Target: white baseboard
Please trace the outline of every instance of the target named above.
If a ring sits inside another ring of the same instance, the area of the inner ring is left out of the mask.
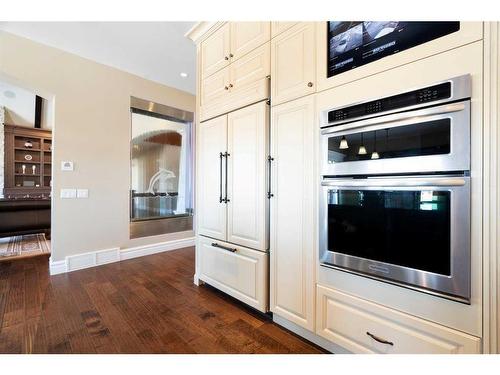
[[[59,261],[50,261],[49,264],[50,275],[54,275],[63,273],[67,272],[66,260],[63,260]]]
[[[277,324],[289,330],[311,342],[327,350],[332,353],[339,354],[346,354],[350,353],[343,348],[306,329],[278,315],[273,313],[273,321]]]
[[[176,240],[124,249],[116,248],[107,249],[83,253],[66,257],[65,260],[57,261],[50,261],[49,266],[51,276],[52,275],[60,274],[111,263],[134,258],[182,248],[194,246],[195,242],[195,238],[192,237],[184,239]]]

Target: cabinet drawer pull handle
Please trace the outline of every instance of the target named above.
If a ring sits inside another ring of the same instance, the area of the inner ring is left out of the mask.
[[[313,87],[313,83],[312,82],[308,82],[307,86],[309,87]]]
[[[224,86],[225,91],[226,90],[229,90],[229,87],[228,86]]]
[[[218,245],[220,244],[214,242],[214,243],[211,244],[212,247],[222,248],[221,249],[229,251],[233,253],[237,251],[237,249],[235,248],[230,248],[222,245]]]
[[[224,57],[225,60],[229,60],[229,57],[227,56]]]
[[[233,84],[229,84],[229,88],[232,88],[233,86]]]
[[[229,55],[230,58],[234,57],[234,56],[231,52]]]
[[[378,337],[375,335],[374,335],[367,331],[366,334],[373,339],[378,342],[389,345],[394,346],[394,343]]]

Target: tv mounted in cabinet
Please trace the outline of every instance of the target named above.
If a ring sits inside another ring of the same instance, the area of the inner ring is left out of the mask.
[[[460,30],[460,22],[450,21],[443,22],[431,21],[426,22],[408,21],[329,21],[327,25],[328,29],[328,67],[327,76],[330,77],[361,66],[379,59],[427,42]]]

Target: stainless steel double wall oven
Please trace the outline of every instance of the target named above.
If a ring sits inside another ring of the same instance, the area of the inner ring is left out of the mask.
[[[470,301],[470,119],[471,76],[465,75],[391,96],[324,111],[320,114],[321,128],[322,189],[320,196],[320,265],[360,274],[466,303]]]

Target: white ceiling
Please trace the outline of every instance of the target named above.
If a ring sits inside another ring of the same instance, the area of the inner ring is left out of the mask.
[[[195,75],[196,49],[194,44],[183,35],[193,26],[195,22],[0,22],[0,29],[80,56],[103,64],[117,68],[153,81],[195,94]],[[180,76],[181,71],[189,75],[185,78]]]

